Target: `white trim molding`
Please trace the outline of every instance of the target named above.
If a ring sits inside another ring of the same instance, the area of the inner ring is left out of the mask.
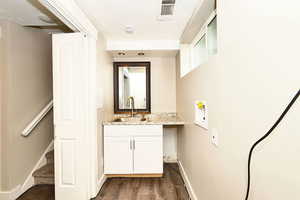
[[[73,0],[67,0],[69,1],[61,0],[39,0],[39,2],[45,6],[47,8],[64,23],[75,32],[82,32],[86,34],[90,35],[97,40],[98,34],[98,32],[94,25],[92,24],[88,18],[77,5],[75,1]]]
[[[180,39],[181,43],[190,43],[192,40],[197,34],[203,26],[207,19],[214,10],[216,10],[216,3],[215,1],[207,0],[203,0],[198,2],[193,13],[188,22],[182,34]]]
[[[0,190],[0,200],[15,200],[28,190],[30,188],[34,186],[34,182],[33,173],[38,169],[47,163],[46,156],[46,155],[49,151],[53,150],[54,146],[54,141],[52,141],[48,146],[41,156],[40,158],[30,173],[27,177],[24,183],[17,186],[13,189],[9,191],[5,191],[1,192]]]
[[[98,180],[97,187],[97,195],[99,193],[102,187],[107,179],[107,177],[103,174],[101,178]]]
[[[188,191],[189,195],[191,199],[192,200],[198,200],[198,199],[192,187],[191,183],[189,179],[181,162],[179,161],[178,160],[178,164],[180,171],[181,175],[184,181],[186,187]]]
[[[28,125],[22,132],[22,136],[27,137],[32,131],[39,123],[47,114],[53,107],[53,100],[51,100],[43,109]]]

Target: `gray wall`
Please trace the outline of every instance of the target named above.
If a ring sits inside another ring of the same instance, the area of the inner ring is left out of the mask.
[[[247,155],[251,145],[267,131],[279,116],[294,95],[299,89],[300,83],[299,34],[300,36],[299,18],[295,1],[268,1],[254,0],[250,1],[229,0],[225,1],[218,1],[218,25],[219,53],[204,64],[182,78],[179,75],[179,56],[177,56],[177,110],[188,123],[179,132],[179,159],[186,171],[198,199],[215,200],[240,200],[244,198],[246,189]],[[252,169],[252,183],[251,200],[265,200],[300,199],[300,178],[299,174],[300,164],[299,154],[300,150],[299,140],[300,101],[298,101],[271,137],[258,147],[254,154]],[[193,104],[195,100],[204,100],[208,101],[209,117],[209,130],[207,131],[193,124],[194,111]],[[212,128],[216,128],[219,133],[219,147],[215,148],[211,143],[210,138]]]
[[[2,37],[0,41],[0,51],[5,63],[0,62],[1,98],[1,168],[2,175],[1,178],[1,191],[11,190],[18,185],[23,183],[53,138],[53,117],[52,112],[47,115],[41,123],[37,126],[29,137],[25,138],[20,135],[22,131],[44,107],[52,98],[52,75],[51,36],[44,32],[36,29],[25,28],[13,23],[6,21],[0,21],[0,25],[2,29]]]

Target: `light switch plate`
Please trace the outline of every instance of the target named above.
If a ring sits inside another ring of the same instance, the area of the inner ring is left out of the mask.
[[[213,128],[211,134],[211,140],[212,144],[216,146],[217,148],[219,144],[219,137],[218,130],[215,128]]]

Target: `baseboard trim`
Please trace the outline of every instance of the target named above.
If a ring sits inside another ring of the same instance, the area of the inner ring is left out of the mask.
[[[180,170],[181,176],[182,176],[186,187],[190,196],[191,200],[198,200],[197,196],[196,196],[191,184],[189,179],[185,171],[183,166],[179,160],[178,163],[177,161]]]
[[[53,149],[54,145],[54,141],[51,141],[51,142],[46,149],[34,167],[28,176],[25,181],[22,185],[19,185],[13,189],[9,191],[0,192],[0,200],[14,200],[16,199],[24,193],[30,188],[34,186],[34,179],[32,175],[34,172],[42,166],[46,164],[47,160],[46,159],[46,154]]]
[[[17,187],[9,191],[1,191],[0,194],[0,200],[14,200],[19,197],[17,196],[22,186],[20,185],[17,186]]]
[[[103,174],[101,178],[98,180],[97,187],[96,195],[99,193],[102,187],[107,179],[106,175]]]

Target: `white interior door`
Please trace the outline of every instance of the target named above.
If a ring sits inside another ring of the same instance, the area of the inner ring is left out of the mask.
[[[136,174],[150,174],[148,173],[158,174],[163,173],[163,148],[162,137],[158,136],[156,137],[135,137],[134,140],[134,172]]]
[[[53,83],[54,115],[55,135],[54,139],[55,151],[55,195],[56,200],[88,200],[88,185],[87,166],[88,161],[86,144],[87,130],[88,97],[87,93],[88,73],[86,61],[87,59],[87,39],[82,33],[68,33],[64,34],[53,34]]]
[[[104,173],[107,174],[132,174],[133,172],[133,155],[131,139],[130,137],[105,137],[104,140]]]

